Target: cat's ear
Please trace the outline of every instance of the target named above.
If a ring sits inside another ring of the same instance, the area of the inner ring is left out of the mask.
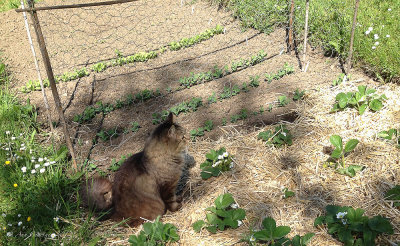
[[[176,132],[176,127],[173,125],[169,128],[168,133],[169,138],[170,137],[174,137]]]
[[[171,124],[173,124],[174,120],[174,114],[171,112],[170,112],[165,122]]]

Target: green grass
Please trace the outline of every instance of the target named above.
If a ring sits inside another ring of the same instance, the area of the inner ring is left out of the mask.
[[[9,10],[19,8],[20,6],[20,0],[1,0],[0,3],[0,12],[4,12]],[[40,0],[36,0],[33,2],[37,2]],[[25,5],[26,6],[27,6],[26,2]]]
[[[69,245],[77,245],[89,241],[91,234],[89,227],[94,224],[85,220],[78,203],[72,198],[78,189],[80,175],[74,176],[67,175],[65,171],[70,168],[67,158],[67,149],[62,146],[55,148],[39,143],[39,139],[46,139],[46,132],[41,131],[40,126],[36,120],[37,115],[35,107],[28,103],[21,103],[8,91],[9,78],[6,66],[0,60],[0,79],[1,83],[0,92],[0,191],[0,231],[0,245],[53,245],[56,241]],[[79,221],[80,226],[77,228],[73,225],[73,221]],[[50,238],[54,232],[55,240]]]
[[[400,82],[400,30],[397,17],[400,16],[400,2],[396,0],[362,0],[360,4],[357,21],[359,24],[356,29],[354,45],[354,53],[353,60],[356,66],[360,66],[370,73],[387,82]],[[338,55],[344,59],[347,57],[354,9],[354,0],[312,0],[310,4],[309,31],[309,41],[313,46],[322,47],[327,55]],[[268,34],[276,28],[287,25],[288,0],[224,0],[209,0],[219,5],[224,5],[233,11],[234,16],[241,20],[243,27],[252,27]],[[300,41],[298,45],[301,49],[304,29],[305,5],[305,0],[296,0],[295,25],[296,38]],[[370,27],[374,28],[368,35],[364,34]],[[375,41],[374,34],[378,34],[379,38]],[[376,46],[375,42],[380,42]]]

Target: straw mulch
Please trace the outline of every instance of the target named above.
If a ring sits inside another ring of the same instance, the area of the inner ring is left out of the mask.
[[[272,129],[273,125],[260,128],[249,128],[246,124],[222,127],[223,134],[217,141],[203,140],[190,144],[189,151],[196,161],[196,165],[191,171],[191,175],[184,193],[184,205],[180,211],[166,214],[162,221],[174,224],[179,229],[180,237],[179,245],[240,245],[239,241],[251,228],[259,229],[263,218],[269,216],[273,217],[279,225],[291,226],[290,238],[297,234],[303,235],[308,232],[317,233],[309,245],[342,245],[338,241],[331,237],[326,230],[313,227],[314,218],[325,213],[325,205],[332,204],[364,209],[367,215],[371,217],[379,214],[390,219],[395,231],[394,235],[383,235],[378,240],[378,245],[392,245],[400,240],[400,210],[393,208],[391,202],[384,199],[384,195],[387,190],[400,182],[400,166],[399,161],[400,151],[392,144],[377,138],[376,134],[380,131],[400,126],[400,87],[393,85],[382,85],[366,79],[362,81],[349,81],[337,87],[325,86],[307,92],[306,99],[299,103],[296,111],[299,116],[293,123],[286,122],[288,128],[294,136],[292,146],[280,148],[266,146],[257,136],[261,130]],[[205,209],[213,204],[215,198],[226,191],[232,193],[240,207],[246,210],[247,216],[242,226],[235,230],[230,229],[210,235],[206,230],[199,233],[193,231],[191,224],[197,220],[205,218]],[[329,112],[334,102],[336,94],[342,91],[355,91],[360,84],[365,84],[376,89],[378,94],[385,93],[388,98],[384,108],[376,113],[367,110],[361,117],[355,109],[347,109],[341,112],[330,114]],[[329,137],[335,134],[341,135],[345,143],[350,138],[360,139],[360,144],[346,158],[347,164],[365,165],[366,169],[352,178],[335,173],[332,168],[323,168],[324,162],[328,159],[328,155],[323,153],[324,146],[330,146]],[[212,178],[205,181],[201,179],[199,166],[205,159],[204,155],[211,149],[216,149],[224,146],[234,156],[236,165],[233,171],[227,172],[217,178]],[[137,233],[140,228],[111,228],[111,222],[105,222],[97,229],[99,234],[109,234],[106,245],[121,245],[128,244],[129,235]],[[287,199],[282,198],[284,186],[295,192],[295,196]]]

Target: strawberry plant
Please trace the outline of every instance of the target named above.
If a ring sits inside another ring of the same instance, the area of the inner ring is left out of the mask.
[[[336,95],[336,102],[333,106],[331,112],[335,112],[343,110],[348,107],[357,109],[361,116],[365,111],[368,108],[374,112],[379,111],[383,106],[383,102],[388,99],[384,94],[380,96],[374,93],[377,91],[373,89],[367,89],[367,86],[358,86],[358,92],[352,92],[344,93],[342,92]]]
[[[238,120],[242,120],[247,119],[248,115],[248,110],[246,109],[241,109],[240,114],[236,115],[232,115],[231,118],[231,123],[234,123],[238,121]]]
[[[204,228],[211,233],[215,233],[219,230],[222,231],[228,228],[236,229],[243,223],[242,220],[245,219],[246,214],[244,209],[239,208],[234,199],[230,193],[225,193],[225,194],[218,196],[214,202],[215,206],[209,207],[205,210],[210,212],[206,214],[206,220],[199,220],[192,224],[193,229],[197,232],[199,232]]]
[[[217,101],[216,93],[214,91],[212,95],[208,97],[207,102],[208,100],[208,104],[216,103]]]
[[[117,161],[114,159],[112,159],[110,167],[107,169],[114,172],[116,172],[119,168],[125,161],[130,155],[127,156],[123,155],[122,155],[119,161]]]
[[[274,80],[278,80],[286,75],[290,75],[288,74],[294,73],[294,70],[293,66],[292,66],[287,63],[285,63],[283,67],[278,72],[274,74],[275,73],[266,73],[265,76],[265,80],[269,83],[270,83]]]
[[[170,50],[175,51],[184,48],[189,47],[195,44],[211,38],[212,37],[218,34],[222,34],[224,31],[224,27],[219,25],[218,24],[215,28],[207,30],[204,32],[199,34],[194,37],[188,38],[184,38],[177,42],[171,42],[169,45]]]
[[[128,241],[131,245],[140,246],[158,246],[165,245],[168,243],[177,242],[180,238],[177,232],[177,228],[173,225],[169,223],[165,224],[159,221],[161,216],[158,216],[154,222],[147,222],[143,224],[143,228],[138,235],[131,235]]]
[[[316,218],[314,222],[314,226],[321,226],[326,224],[328,229],[328,233],[332,235],[346,245],[352,246],[375,245],[375,240],[378,235],[384,233],[389,234],[393,234],[393,229],[388,219],[385,218],[380,215],[374,216],[373,219],[363,215],[365,211],[359,208],[355,209],[351,207],[344,207],[332,205],[328,205],[326,208],[326,215]]]
[[[138,122],[134,121],[136,122],[131,122],[131,127],[130,128],[131,132],[137,132],[141,127]]]
[[[102,130],[95,135],[98,136],[102,141],[106,141],[110,139],[115,138],[119,136],[119,133],[117,128],[111,128],[113,129],[106,130]]]
[[[230,170],[233,166],[233,160],[231,155],[227,152],[225,148],[221,148],[218,150],[211,149],[209,153],[206,154],[206,160],[200,165],[201,173],[201,177],[204,179],[208,179],[212,177],[212,176],[216,177],[218,176],[223,172]]]
[[[394,139],[394,142],[397,148],[400,148],[400,130],[395,129],[391,129],[387,131],[382,131],[378,133],[378,137],[388,140],[390,140]]]
[[[334,81],[333,79],[332,86],[337,86],[343,82],[346,81],[347,77],[344,73],[341,73]]]
[[[275,127],[275,131],[273,132],[270,130],[264,131],[259,133],[258,135],[258,139],[261,139],[266,142],[267,145],[273,145],[276,147],[280,147],[284,145],[292,145],[292,135],[291,135],[289,130],[287,129],[285,125],[279,125]]]
[[[92,70],[98,73],[104,71],[107,67],[105,63],[101,62],[95,64],[91,67],[91,71]]]
[[[394,201],[393,205],[400,208],[400,185],[396,185],[396,186],[389,190],[387,192],[385,195],[385,199],[389,200]]]
[[[284,194],[283,197],[285,199],[291,197],[295,195],[295,192],[291,191],[287,188],[285,188],[282,190]]]
[[[236,95],[240,93],[240,89],[239,86],[235,85],[232,88],[232,89],[229,87],[224,87],[224,89],[222,93],[220,94],[218,98],[221,100],[229,98]]]
[[[152,118],[152,123],[155,125],[160,123],[165,120],[166,120],[167,117],[169,113],[169,111],[165,110],[164,110],[159,113],[153,113],[152,116],[153,120]]]
[[[250,77],[250,81],[249,85],[252,87],[258,87],[259,85],[259,77],[258,75],[256,76],[252,76]]]
[[[196,137],[201,136],[202,136],[206,133],[204,132],[208,132],[212,130],[214,126],[213,127],[213,122],[211,120],[207,120],[205,123],[204,127],[200,127],[196,129],[192,129],[190,132],[191,140],[194,141],[195,141]]]
[[[333,135],[330,137],[330,141],[335,148],[332,152],[330,160],[334,161],[332,162],[327,163],[329,164],[333,163],[335,168],[338,173],[349,176],[349,177],[353,177],[357,174],[356,173],[364,169],[364,167],[363,166],[353,165],[345,166],[345,155],[355,149],[359,142],[357,139],[351,139],[346,143],[344,147],[343,148],[342,138],[337,135]],[[342,168],[337,168],[337,164],[341,164]]]
[[[307,245],[315,234],[313,233],[307,233],[306,235],[302,236],[297,235],[291,239],[287,238],[286,236],[292,229],[288,226],[276,226],[276,221],[271,217],[266,217],[262,222],[263,229],[255,232],[251,232],[251,235],[243,240],[249,243],[249,245],[259,245],[256,243],[261,243],[272,246],[303,246]]]

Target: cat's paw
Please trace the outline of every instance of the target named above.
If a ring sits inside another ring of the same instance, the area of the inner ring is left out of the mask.
[[[174,212],[178,210],[182,207],[182,203],[180,202],[172,202],[167,204],[168,208],[168,210],[171,210],[169,211]]]

